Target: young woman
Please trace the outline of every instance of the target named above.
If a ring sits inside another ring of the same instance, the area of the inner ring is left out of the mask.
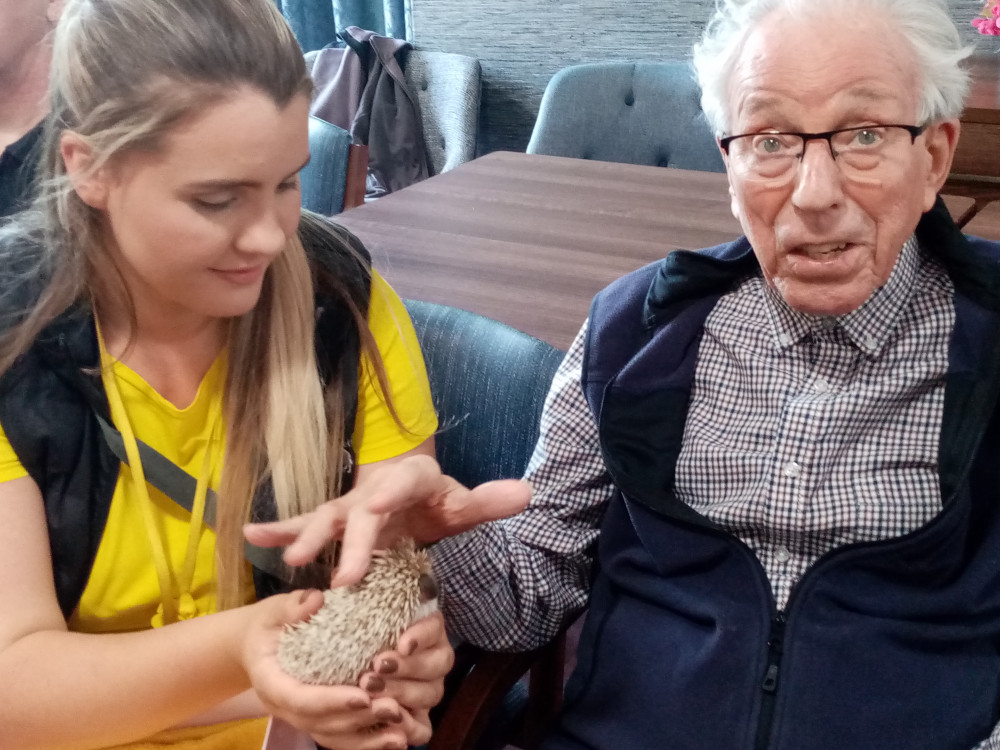
[[[243,523],[304,514],[353,486],[364,487],[380,464],[433,453],[434,416],[419,348],[401,301],[373,270],[357,240],[314,216],[301,216],[297,173],[308,159],[307,117],[311,87],[298,46],[271,0],[69,0],[52,44],[51,119],[44,136],[43,183],[33,207],[0,227],[0,692],[0,748],[96,748],[139,742],[195,747],[259,748],[268,714],[278,715],[330,748],[371,750],[423,743],[431,733],[427,711],[439,699],[452,656],[440,615],[420,621],[403,634],[396,650],[379,656],[357,687],[304,686],[281,672],[273,655],[281,628],[316,611],[322,595],[301,590],[269,596],[276,582],[244,559]],[[157,462],[186,471],[191,511],[181,507],[174,491],[157,484]],[[309,579],[311,586],[329,582],[328,567]]]

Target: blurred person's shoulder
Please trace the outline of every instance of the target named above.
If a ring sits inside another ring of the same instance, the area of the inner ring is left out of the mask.
[[[11,215],[25,208],[30,203],[34,190],[34,174],[41,157],[41,144],[42,124],[40,123],[0,152],[0,218]]]

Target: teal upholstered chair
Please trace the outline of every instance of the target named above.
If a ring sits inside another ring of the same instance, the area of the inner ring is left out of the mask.
[[[468,486],[499,478],[518,478],[523,474],[537,438],[543,401],[564,352],[497,321],[449,306],[409,300],[405,302],[414,324],[427,367],[431,388],[442,428],[435,438],[438,459],[444,471]],[[465,645],[456,649],[456,666],[447,680],[445,698],[434,713],[435,731],[428,750],[483,750],[490,741],[515,743],[521,748],[534,748],[561,703],[565,641],[562,636],[538,651],[515,654],[490,653]],[[526,686],[520,682],[525,673],[531,674]]]
[[[302,204],[304,208],[327,216],[339,213],[343,210],[352,138],[348,131],[311,115],[309,121],[309,137],[310,161],[300,173]]]
[[[724,165],[715,139],[700,108],[700,91],[687,62],[604,62],[570,66],[558,72],[546,86],[527,152],[608,161],[723,172]]]
[[[302,204],[304,208],[328,216],[364,203],[368,154],[367,147],[354,144],[348,131],[314,116],[309,117],[309,135],[310,161],[300,173]]]
[[[438,460],[445,472],[469,487],[498,478],[521,478],[538,437],[542,405],[555,371],[562,359],[563,352],[546,343],[497,321],[458,308],[407,299],[406,305],[414,324],[427,367],[434,403],[439,415],[440,432],[435,436]]]

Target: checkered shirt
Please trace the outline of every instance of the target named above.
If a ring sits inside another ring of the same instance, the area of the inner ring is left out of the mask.
[[[942,509],[937,460],[949,342],[955,319],[950,279],[936,262],[922,258],[913,240],[906,244],[887,283],[858,309],[839,318],[820,318],[795,311],[759,276],[747,280],[735,292],[723,297],[706,320],[674,486],[680,499],[744,541],[756,554],[765,569],[779,607],[784,607],[795,582],[821,555],[844,544],[897,537],[924,524]]]
[[[839,318],[812,317],[793,310],[757,275],[720,300],[706,320],[674,488],[683,501],[750,545],[765,568],[779,607],[784,607],[795,581],[823,554],[843,544],[899,536],[929,521],[941,508],[937,458],[949,340],[954,325],[953,288],[944,270],[908,241],[889,279],[860,309]],[[542,415],[541,435],[526,474],[534,489],[531,505],[523,514],[439,543],[433,552],[450,626],[457,635],[488,648],[507,649],[534,647],[553,635],[568,612],[584,606],[596,524],[614,490],[601,459],[597,428],[580,386],[586,323],[557,372]]]

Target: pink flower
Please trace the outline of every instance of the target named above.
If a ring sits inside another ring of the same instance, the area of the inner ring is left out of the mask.
[[[982,17],[973,20],[972,24],[977,30],[981,34],[987,35],[1000,36],[1000,0],[987,0],[983,8]]]
[[[980,34],[987,35],[1000,36],[1000,25],[998,22],[997,18],[977,18],[972,21],[972,25],[977,29]]]

